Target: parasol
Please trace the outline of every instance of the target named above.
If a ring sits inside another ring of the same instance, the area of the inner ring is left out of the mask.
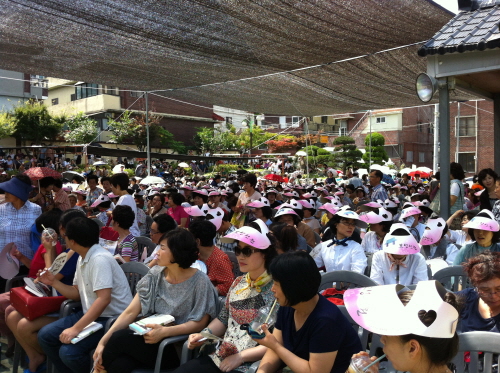
[[[36,181],[45,178],[45,177],[62,178],[62,175],[58,172],[50,168],[46,167],[35,167],[28,169],[24,174],[28,176],[32,181]]]

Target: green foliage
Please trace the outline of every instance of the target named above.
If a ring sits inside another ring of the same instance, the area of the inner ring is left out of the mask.
[[[16,125],[15,119],[12,114],[4,112],[5,113],[0,113],[0,139],[5,138],[12,136],[15,131]]]
[[[238,166],[240,165],[226,164],[219,164],[214,166],[213,171],[215,173],[226,174],[230,173],[235,172],[238,170]]]
[[[39,144],[43,141],[50,141],[55,139],[60,132],[63,125],[61,118],[56,118],[52,117],[43,103],[31,100],[26,102],[20,103],[14,106],[14,110],[12,115],[15,121],[15,130],[12,135],[17,141],[24,142],[30,141]]]
[[[252,137],[250,134],[250,129],[245,129],[237,138],[237,145],[239,145],[242,153],[248,152],[251,147],[255,147],[270,140],[275,134],[267,132],[262,129],[262,128],[254,126],[252,132]],[[252,138],[252,141],[249,139]]]
[[[328,151],[324,149],[317,146],[311,145],[300,150],[305,151],[308,155],[307,159],[310,169],[314,169],[318,167],[323,164],[327,164],[329,166],[333,166],[333,158],[332,154]]]
[[[98,134],[97,121],[87,116],[82,112],[75,116],[66,120],[64,123],[68,128],[69,132],[65,133],[64,137],[66,140],[75,144],[87,144],[91,142],[96,138]]]
[[[358,168],[362,166],[359,160],[362,158],[363,154],[355,145],[355,140],[351,137],[346,136],[342,136],[334,139],[334,145],[337,145],[334,153],[333,158],[335,164],[338,169],[342,169],[346,173],[348,167],[354,167]]]
[[[157,130],[157,135],[159,139],[161,146],[171,149],[179,154],[184,154],[186,153],[186,149],[185,144],[181,142],[174,139],[174,135],[171,132],[160,126],[159,126]]]
[[[232,130],[228,131],[224,131],[214,128],[200,127],[202,128],[197,128],[198,131],[194,138],[196,148],[200,153],[204,154],[209,151],[212,154],[217,154],[229,150],[240,150],[240,146],[237,144],[239,137]]]
[[[371,155],[371,164],[383,164],[389,159],[387,153],[384,148],[385,140],[384,136],[379,133],[371,133],[371,147],[370,144],[370,135],[366,136],[365,140],[366,150],[362,157],[366,164],[368,169],[368,165],[370,162],[370,153]]]
[[[108,122],[109,129],[111,132],[111,138],[110,142],[115,143],[121,143],[128,142],[132,141],[134,137],[139,135],[140,127],[135,118],[131,117],[131,112],[127,110],[122,113],[118,120],[113,119]]]

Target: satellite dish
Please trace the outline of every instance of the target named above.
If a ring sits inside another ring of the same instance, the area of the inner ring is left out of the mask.
[[[438,81],[434,78],[425,73],[422,73],[417,76],[416,83],[416,91],[418,96],[420,100],[426,103],[430,101],[435,93],[439,88]]]

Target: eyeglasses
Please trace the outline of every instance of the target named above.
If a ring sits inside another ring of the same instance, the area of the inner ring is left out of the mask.
[[[151,229],[150,230],[150,234],[152,235],[160,233],[161,232]]]
[[[356,222],[353,221],[341,220],[340,223],[346,226],[356,226]]]
[[[260,251],[259,249],[253,249],[248,246],[241,248],[237,246],[234,248],[234,252],[236,256],[242,255],[245,257],[249,257],[254,253]]]
[[[491,297],[496,294],[500,293],[500,290],[494,291],[485,291],[481,290],[476,287],[474,289],[480,296],[487,297]]]

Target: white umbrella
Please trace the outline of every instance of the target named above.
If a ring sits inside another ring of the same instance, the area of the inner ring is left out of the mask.
[[[159,177],[155,176],[148,176],[140,181],[140,184],[148,185],[153,184],[165,184],[165,180]]]
[[[307,153],[304,151],[299,151],[294,154],[297,156],[307,156]]]
[[[423,166],[421,167],[419,167],[415,170],[420,171],[430,174],[429,173],[433,172],[434,171],[430,168]]]
[[[182,162],[178,164],[178,166],[184,168],[189,167],[189,165],[187,163],[183,162]]]
[[[398,172],[402,174],[408,173],[414,171],[413,169],[409,168],[405,168],[401,170]]]
[[[107,163],[103,161],[96,161],[98,162],[94,162],[93,165],[96,166],[107,165]]]
[[[115,166],[114,167],[112,171],[114,173],[112,174],[124,172],[122,171],[122,167],[124,168],[126,167],[122,164],[119,164]]]

